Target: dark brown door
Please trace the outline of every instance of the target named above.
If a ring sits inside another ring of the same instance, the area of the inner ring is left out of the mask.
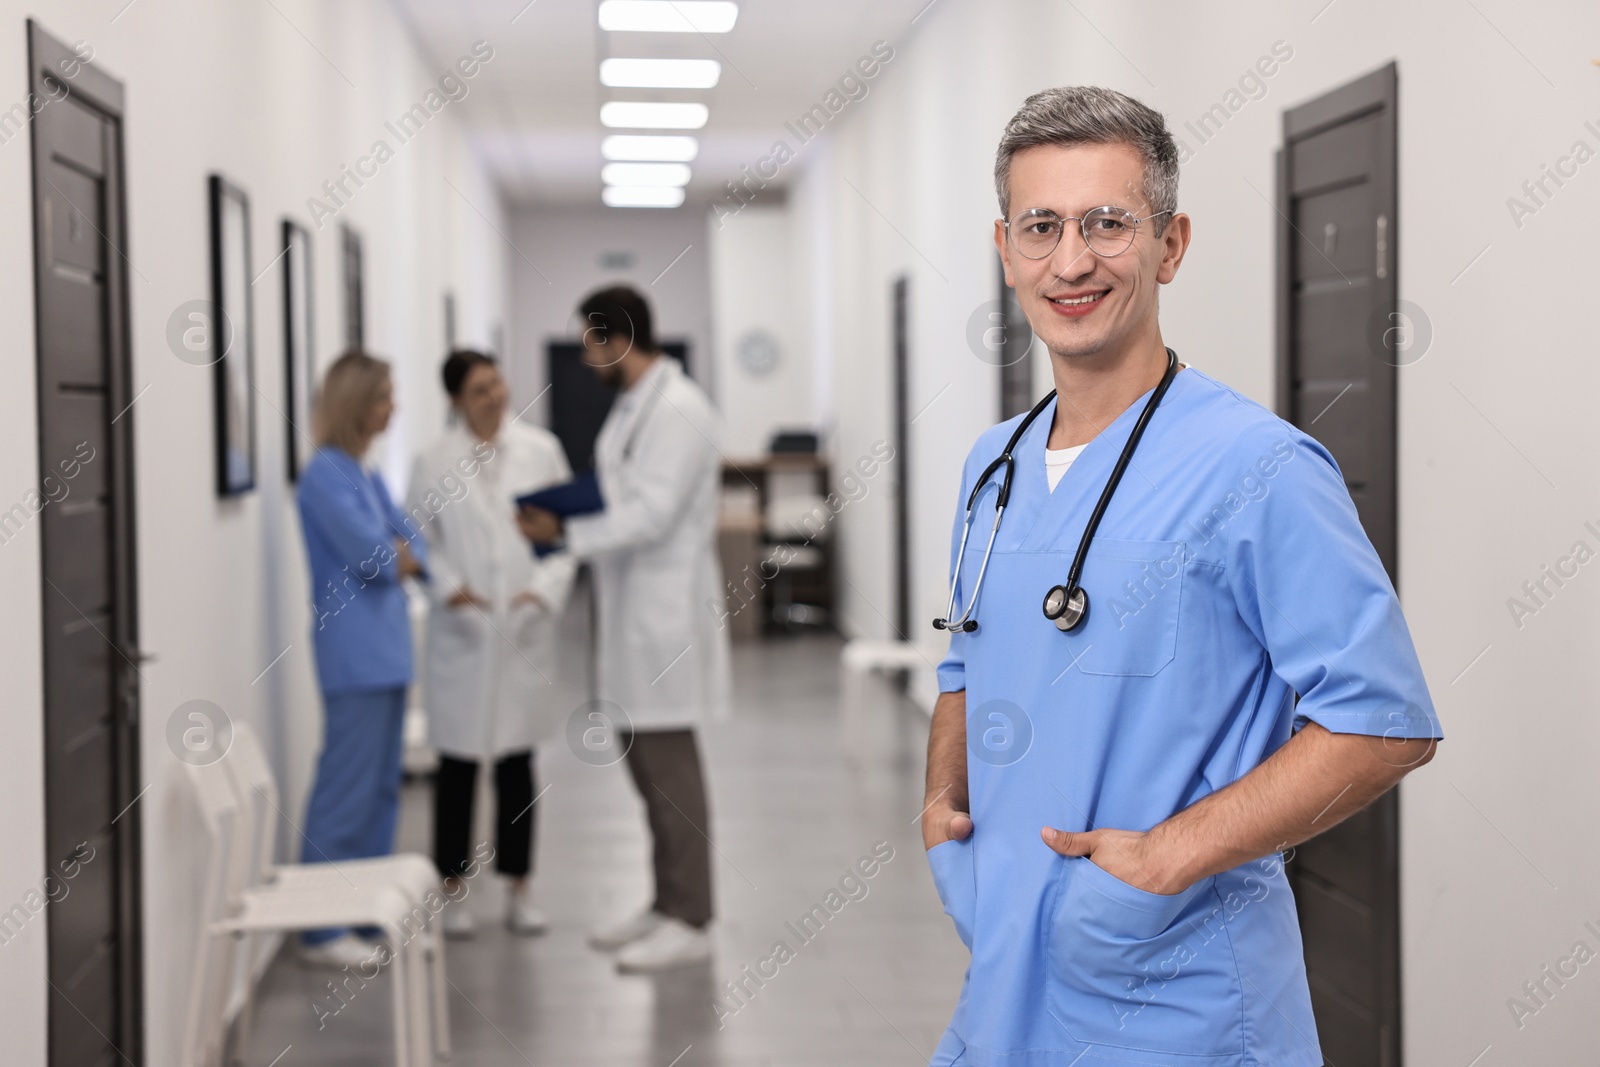
[[[998,310],[989,314],[989,329],[996,331],[998,338],[997,352],[986,343],[979,348],[986,353],[992,351],[1000,369],[999,397],[1000,401],[999,421],[1005,421],[1029,411],[1038,399],[1034,396],[1033,363],[1030,354],[1034,336],[1019,303],[1014,287],[1006,284],[1004,266],[1003,260],[999,264]],[[988,336],[992,341],[996,334],[991,332]]]
[[[341,226],[341,239],[342,277],[346,348],[361,349],[364,344],[364,319],[365,299],[363,246],[360,235],[348,226]]]
[[[1403,357],[1395,272],[1396,196],[1396,71],[1393,64],[1284,114],[1284,145],[1278,162],[1279,411],[1325,445],[1336,458],[1366,530],[1393,581],[1396,576],[1396,374]],[[1326,1060],[1341,1067],[1398,1067],[1400,1060],[1398,857],[1398,798],[1393,792],[1350,820],[1299,847],[1291,866],[1319,1035]]]
[[[909,444],[911,415],[909,405],[910,372],[909,333],[909,275],[900,275],[894,280],[892,289],[893,407],[895,460],[893,468],[893,521],[895,552],[895,624],[897,637],[904,641],[912,626],[911,612],[909,522],[910,502]]]
[[[142,1064],[138,812],[130,809],[140,792],[137,743],[138,685],[132,495],[132,421],[128,342],[121,86],[30,23],[31,90],[44,103],[33,122],[38,398],[41,509],[42,585],[47,874],[60,880],[67,894],[45,909],[49,947],[49,1063],[58,1067]]]

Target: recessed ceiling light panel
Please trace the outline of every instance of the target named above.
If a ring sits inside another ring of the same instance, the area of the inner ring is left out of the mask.
[[[601,149],[604,159],[616,161],[639,161],[688,162],[696,158],[699,144],[694,137],[678,135],[634,135],[612,134],[603,139]]]
[[[732,30],[738,15],[738,4],[721,0],[604,0],[598,10],[600,28],[607,31],[725,33]]]
[[[709,109],[705,104],[689,102],[656,102],[612,101],[602,105],[600,118],[603,125],[614,128],[684,129],[700,129],[709,119]]]
[[[600,79],[603,85],[611,87],[685,89],[705,89],[715,87],[720,79],[720,63],[714,60],[701,59],[625,58],[607,58],[600,65]]]
[[[602,180],[606,185],[625,186],[649,186],[674,187],[686,185],[691,177],[691,169],[684,163],[638,162],[613,162],[605,165],[601,173]]]
[[[602,192],[602,200],[606,205],[616,207],[673,208],[680,206],[685,200],[685,190],[681,187],[651,187],[617,186],[605,186]]]

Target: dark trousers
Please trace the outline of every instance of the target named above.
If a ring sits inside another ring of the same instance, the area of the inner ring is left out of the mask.
[[[530,873],[535,829],[533,752],[525,750],[503,756],[494,765],[496,796],[496,869],[504,875],[519,877]],[[434,802],[434,852],[437,867],[443,876],[460,877],[469,870],[474,803],[479,762],[441,754],[435,783]]]
[[[712,918],[709,824],[707,797],[694,730],[688,729],[635,732],[621,739],[626,746],[628,768],[644,801],[653,842],[654,912],[676,918],[694,928],[704,927]]]

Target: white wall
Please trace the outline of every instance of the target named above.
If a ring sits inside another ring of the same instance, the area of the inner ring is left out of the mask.
[[[714,326],[713,345],[719,390],[719,403],[726,422],[724,451],[735,457],[765,454],[774,432],[780,429],[817,429],[812,394],[813,361],[804,327],[804,308],[800,305],[791,212],[781,207],[747,206],[735,215],[710,223],[711,275],[711,306]],[[765,373],[753,373],[737,353],[740,340],[754,334],[776,341],[777,362]]]
[[[284,214],[310,224],[306,198],[386,135],[396,153],[314,237],[317,351],[324,367],[342,343],[336,224],[348,220],[362,232],[367,253],[367,346],[394,361],[400,413],[378,456],[400,486],[410,452],[443,421],[436,371],[443,347],[442,292],[455,290],[462,339],[485,345],[505,313],[506,247],[495,231],[506,228],[496,191],[466,150],[464,130],[448,106],[405,145],[385,133],[383,123],[408,109],[473,41],[464,38],[451,56],[423,59],[388,5],[372,0],[332,5],[300,0],[245,5],[179,0],[146,3],[41,1],[32,12],[58,39],[89,42],[97,62],[126,85],[128,240],[135,390],[146,389],[130,413],[136,428],[141,643],[159,659],[144,668],[142,774],[151,787],[136,808],[143,827],[148,1060],[177,1063],[194,931],[200,841],[164,731],[171,712],[186,700],[204,698],[262,732],[285,780],[284,810],[298,823],[320,733],[320,710],[312,678],[307,580],[284,456],[283,394],[280,271],[268,269],[254,286],[259,490],[240,499],[220,502],[212,493],[211,371],[180,362],[166,346],[166,320],[180,302],[208,295],[206,175],[219,170],[250,193],[255,270],[267,268]],[[38,544],[33,531],[0,549],[0,592],[12,608],[0,623],[0,662],[8,679],[7,742],[0,754],[0,795],[10,826],[0,857],[0,899],[8,905],[43,877]],[[0,499],[17,500],[36,480],[30,183],[27,140],[0,145],[0,206],[8,239],[0,249],[0,312],[11,326],[6,392],[0,400]],[[8,1064],[44,1062],[44,924],[35,922],[24,937],[0,950],[0,1017]],[[9,103],[27,86],[25,26],[19,13],[0,23],[0,79]]]
[[[1399,279],[1403,298],[1423,308],[1435,334],[1430,352],[1400,374],[1400,591],[1448,738],[1437,760],[1402,786],[1406,1062],[1414,1067],[1460,1067],[1493,1046],[1483,1063],[1574,1063],[1592,1060],[1600,981],[1591,963],[1518,1028],[1507,1002],[1581,941],[1600,952],[1600,860],[1588,836],[1600,808],[1600,726],[1593,712],[1599,690],[1600,580],[1584,567],[1517,628],[1506,601],[1581,540],[1600,549],[1600,506],[1592,441],[1594,269],[1588,232],[1600,206],[1600,163],[1588,162],[1518,227],[1506,202],[1579,140],[1600,151],[1592,46],[1600,32],[1600,10],[1573,0],[1545,5],[1534,23],[1507,4],[1410,8],[1366,0],[1161,6],[999,0],[937,5],[921,18],[870,97],[843,119],[826,154],[813,157],[792,202],[806,221],[803,247],[831,249],[832,271],[804,274],[829,357],[840,450],[847,454],[889,431],[887,348],[890,280],[901,271],[912,276],[913,410],[933,401],[914,429],[912,546],[917,619],[943,607],[947,541],[961,457],[993,412],[997,374],[966,348],[965,318],[993,295],[991,158],[1003,124],[1030,91],[1066,83],[1109,84],[1160,108],[1196,153],[1184,166],[1180,206],[1195,217],[1195,240],[1178,280],[1163,293],[1163,333],[1184,358],[1266,404],[1272,399],[1272,160],[1282,111],[1395,59],[1400,73]],[[880,495],[842,517],[844,621],[858,633],[887,636],[889,509]],[[1293,57],[1202,147],[1182,131],[1281,39]],[[943,644],[921,628],[911,634],[935,660]]]
[[[643,293],[653,308],[657,340],[687,340],[692,375],[716,400],[718,385],[712,351],[712,325],[706,213],[699,204],[676,209],[613,209],[601,207],[527,208],[512,214],[510,234],[516,250],[510,256],[513,326],[509,365],[514,409],[541,397],[525,416],[548,426],[548,396],[539,397],[548,384],[545,348],[550,340],[578,340],[582,330],[575,309],[588,292],[606,285],[629,284]],[[629,267],[607,267],[601,260],[608,253],[628,257]]]
[[[831,454],[837,468],[852,464],[880,440],[892,440],[892,284],[903,273],[910,281],[908,406],[914,421],[910,452],[893,461],[911,483],[912,632],[903,636],[923,646],[930,667],[921,672],[922,695],[932,694],[932,668],[944,647],[924,621],[942,612],[947,592],[942,576],[960,462],[974,437],[991,422],[997,403],[998,371],[967,347],[967,320],[997,296],[996,264],[989,226],[995,213],[990,171],[996,133],[1031,84],[1013,60],[989,61],[1011,49],[1012,33],[1026,21],[1014,5],[954,5],[925,14],[905,39],[890,40],[896,54],[867,97],[844,116],[837,135],[821,151],[811,146],[793,201],[803,236],[799,259],[812,266],[802,286],[814,312],[813,346],[824,355],[831,395],[817,400],[832,427]],[[893,637],[892,482],[883,476],[866,496],[843,511],[837,528],[842,549],[839,624],[853,636]]]

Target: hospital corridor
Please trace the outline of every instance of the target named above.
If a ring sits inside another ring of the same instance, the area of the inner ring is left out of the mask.
[[[1576,0],[1228,0],[1184,5],[1075,0],[0,0],[0,321],[8,324],[0,425],[0,1067],[1596,1067],[1600,1062],[1600,586],[1594,287],[1600,276],[1600,10]]]
[[[723,907],[716,964],[644,977],[623,976],[584,944],[581,918],[628,907],[649,891],[637,859],[645,845],[621,768],[598,769],[573,759],[554,761],[539,860],[549,870],[583,870],[584,878],[545,882],[541,900],[554,919],[549,933],[536,939],[484,936],[449,944],[454,1059],[466,1063],[686,1063],[699,1054],[711,1062],[887,1063],[927,1053],[948,1019],[950,988],[959,983],[965,960],[959,941],[941,936],[948,921],[927,893],[915,824],[926,721],[921,712],[881,684],[868,683],[844,706],[836,681],[817,688],[811,678],[837,676],[838,641],[816,635],[770,650],[751,647],[738,664],[741,696],[760,711],[717,735],[707,756],[729,772],[717,779],[718,886]],[[388,1062],[389,994],[380,983],[328,992],[326,973],[312,986],[297,963],[285,954],[263,978],[260,1015],[245,1061],[267,1063],[291,1045],[330,1063]],[[491,931],[504,904],[487,876],[463,901]],[[416,803],[402,814],[400,841],[425,842],[427,813]],[[871,879],[855,868],[861,859],[879,862]],[[872,709],[871,722],[845,708]]]

